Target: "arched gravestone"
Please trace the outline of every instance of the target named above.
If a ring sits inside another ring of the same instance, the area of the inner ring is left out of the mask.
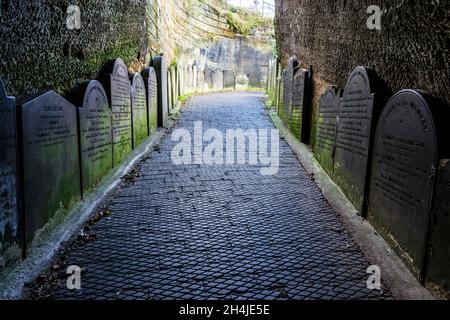
[[[21,246],[19,225],[20,217],[19,186],[18,174],[17,139],[17,127],[15,98],[7,96],[1,80],[0,81],[0,271],[10,263],[20,258],[20,251],[19,246]]]
[[[166,60],[164,56],[155,56],[152,61],[152,65],[155,70],[157,79],[158,99],[158,126],[162,127],[166,127],[168,124],[168,115],[169,111],[168,107],[167,86],[167,71]]]
[[[125,156],[131,152],[132,148],[132,123],[131,100],[131,87],[127,68],[123,60],[119,58],[107,64],[101,73],[100,80],[108,96],[112,115],[113,147],[113,165],[115,166],[121,163]]]
[[[223,71],[220,69],[216,69],[213,74],[213,89],[216,90],[223,90],[224,86],[224,80]]]
[[[288,61],[288,65],[284,77],[284,102],[283,111],[284,111],[283,115],[284,115],[283,119],[286,125],[289,126],[291,125],[293,91],[294,79],[294,74],[298,67],[298,63],[294,57],[291,57]]]
[[[172,108],[175,108],[177,103],[177,100],[178,96],[176,90],[176,80],[175,69],[173,68],[172,67],[170,71],[171,75],[171,83],[172,101]]]
[[[196,64],[197,63],[194,63],[193,68],[193,85],[194,91],[198,91],[199,87],[198,82],[198,68]]]
[[[188,91],[192,92],[194,87],[194,81],[193,72],[193,68],[192,66],[188,66],[188,78],[189,88],[190,90]]]
[[[392,239],[396,248],[403,253],[403,257],[408,256],[406,261],[418,275],[422,268],[429,221],[438,155],[436,129],[431,110],[425,96],[415,90],[403,90],[392,97],[383,110],[378,123],[374,141],[373,161],[371,174],[368,219],[387,239]]]
[[[297,138],[303,142],[306,142],[310,131],[311,107],[307,102],[310,96],[309,87],[309,71],[305,69],[296,70],[293,81],[292,90],[291,104],[290,108],[289,108],[291,112],[290,117],[290,127],[292,132]]]
[[[360,215],[364,215],[366,203],[368,170],[372,143],[372,133],[377,115],[379,106],[375,99],[374,89],[376,78],[372,71],[363,67],[357,67],[351,73],[343,92],[339,110],[339,118],[337,132],[334,171],[334,180],[338,184],[355,207]]]
[[[433,212],[430,242],[430,250],[428,250],[428,260],[426,279],[436,284],[449,291],[450,289],[450,249],[449,251],[450,238],[450,159],[446,159],[441,161],[439,166]]]
[[[147,110],[148,106],[146,98],[146,89],[144,81],[140,73],[135,73],[132,78],[131,94],[132,110],[132,117],[133,139],[133,147],[135,148],[141,144],[148,136],[148,117]]]
[[[78,95],[76,105],[82,106],[78,110],[78,120],[80,140],[80,151],[82,186],[83,194],[97,184],[105,175],[109,173],[113,166],[112,151],[112,114],[109,105],[107,95],[100,82],[93,80],[85,83],[81,86]]]
[[[148,67],[143,70],[142,73],[143,78],[146,89],[147,105],[148,125],[148,132],[149,134],[155,131],[158,125],[157,120],[158,122],[157,115],[158,117],[157,108],[158,103],[157,92],[158,92],[157,87],[157,82],[156,75],[155,71],[153,67]]]
[[[185,66],[184,72],[184,76],[185,88],[186,93],[190,93],[191,91],[191,85],[192,87],[190,80],[190,70],[189,66]]]
[[[214,73],[212,69],[208,68],[206,68],[205,71],[205,79],[206,87],[205,85],[206,90],[212,90],[213,88],[213,77]]]
[[[169,69],[167,76],[167,88],[168,106],[169,110],[172,110],[173,108],[173,98],[172,81],[172,75]]]
[[[279,81],[280,87],[278,97],[279,95],[278,102],[278,114],[281,119],[285,118],[284,117],[284,109],[285,89],[284,82],[285,80],[286,70],[282,70],[280,75],[280,79]]]
[[[342,92],[335,86],[329,86],[325,92],[321,95],[319,105],[319,112],[317,124],[317,131],[315,151],[315,157],[321,165],[330,176],[333,176],[334,156],[336,140],[337,120],[341,95]]]
[[[234,82],[236,81],[235,72],[232,70],[225,70],[223,71],[224,83],[224,88],[227,89],[233,89],[234,91],[236,83]]]
[[[43,227],[56,213],[63,214],[70,205],[81,198],[80,170],[77,125],[77,114],[76,107],[55,92],[50,91],[21,105],[23,172],[23,203],[25,215],[27,241],[31,241],[37,231]]]
[[[198,89],[200,92],[204,92],[205,90],[205,74],[204,70],[200,69],[198,69]]]

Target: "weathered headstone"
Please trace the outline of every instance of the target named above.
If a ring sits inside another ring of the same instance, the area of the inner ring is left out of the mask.
[[[200,69],[198,69],[198,88],[199,92],[204,92],[205,90],[205,74],[204,70]]]
[[[424,97],[419,92],[411,90],[403,90],[392,97],[385,107],[380,117],[375,135],[370,185],[369,206],[368,216],[369,220],[402,254],[408,264],[418,274],[422,267],[435,178],[435,172],[437,164],[437,144],[434,123],[430,107]]]
[[[55,92],[50,91],[21,105],[22,127],[23,173],[23,191],[27,241],[31,241],[36,233],[52,218],[56,215],[61,216],[70,205],[81,198],[79,154],[77,127],[77,114],[76,107]]]
[[[1,80],[0,81],[0,271],[5,267],[14,261],[20,258],[21,250],[19,249],[21,245],[19,225],[20,217],[18,184],[19,186],[18,173],[17,144],[17,128],[15,98],[7,96]]]
[[[172,75],[169,69],[167,76],[167,91],[168,103],[168,107],[170,111],[172,110],[174,106],[173,101],[173,94],[172,79]]]
[[[105,175],[109,173],[113,166],[112,151],[112,116],[108,101],[107,95],[100,82],[94,80],[87,82],[80,88],[81,108],[78,108],[78,119],[80,139],[80,152],[82,184],[83,193],[87,191],[98,183]]]
[[[148,130],[149,134],[155,131],[158,125],[158,99],[157,95],[158,91],[157,86],[157,80],[155,71],[153,67],[149,67],[144,69],[142,73],[146,90],[148,109],[147,113],[148,115]]]
[[[364,215],[365,213],[367,190],[367,181],[369,165],[369,159],[372,142],[371,138],[377,113],[379,106],[375,99],[374,88],[375,77],[370,70],[363,67],[357,67],[352,71],[344,89],[339,110],[339,119],[337,131],[334,171],[334,180],[338,184],[355,207],[360,215]]]
[[[198,82],[198,67],[196,63],[196,61],[193,66],[193,85],[194,91],[198,91],[199,87]]]
[[[146,96],[146,89],[144,81],[142,77],[139,73],[135,73],[132,78],[131,94],[132,110],[132,117],[133,139],[133,147],[135,148],[141,144],[148,136],[149,132],[148,123],[148,117],[147,110],[148,106]]]
[[[224,86],[224,79],[223,72],[221,69],[217,69],[214,71],[213,78],[213,89],[218,91],[223,90]]]
[[[291,113],[290,116],[290,126],[291,130],[295,137],[304,142],[306,142],[308,135],[310,131],[311,107],[307,102],[310,94],[308,90],[309,86],[309,71],[305,69],[300,69],[295,72],[295,75],[293,80],[291,101],[289,109]]]
[[[291,57],[288,61],[288,65],[284,77],[284,100],[283,119],[286,125],[290,127],[291,123],[292,109],[292,103],[294,86],[294,74],[297,68],[298,68],[298,64],[294,57]],[[302,82],[305,84],[305,81]]]
[[[223,79],[225,89],[233,89],[234,91],[236,83],[235,74],[233,70],[224,70],[223,73],[224,81]]]
[[[152,65],[155,70],[157,79],[158,99],[158,126],[162,127],[166,127],[168,124],[168,115],[169,111],[168,107],[167,84],[167,71],[166,60],[164,56],[155,56],[152,61]]]
[[[315,151],[315,157],[321,165],[330,176],[333,176],[334,156],[336,141],[337,119],[338,116],[341,92],[336,86],[329,86],[325,92],[321,95],[319,105],[319,113],[317,123],[317,131]]]
[[[285,89],[284,84],[286,72],[286,70],[282,70],[280,75],[279,82],[278,107],[277,111],[280,118],[283,119],[284,115],[284,107]]]
[[[132,148],[132,124],[131,101],[131,87],[127,68],[122,59],[117,59],[107,64],[101,75],[101,82],[108,96],[112,113],[113,149],[113,164],[116,166],[121,163],[125,156],[131,152]]]
[[[192,92],[194,88],[194,81],[193,72],[193,68],[190,64],[188,67],[188,79],[189,87],[189,91]]]
[[[214,73],[212,69],[208,68],[206,68],[205,71],[205,79],[206,87],[205,85],[206,90],[212,90],[213,88],[213,83]]]
[[[434,202],[433,217],[431,220],[433,224],[431,227],[430,248],[428,252],[427,280],[438,285],[448,292],[450,291],[450,249],[449,251],[450,238],[450,159],[446,159],[441,161],[438,172],[436,191]]]

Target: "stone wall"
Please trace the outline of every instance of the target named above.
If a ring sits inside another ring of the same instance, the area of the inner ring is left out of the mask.
[[[235,41],[236,34],[230,30],[225,17],[224,4],[217,0],[117,0],[104,1],[86,0],[56,1],[38,0],[32,1],[20,0],[16,1],[0,0],[0,23],[0,77],[4,82],[7,92],[21,100],[44,90],[51,89],[61,94],[65,94],[78,84],[87,79],[94,79],[99,71],[108,61],[120,57],[129,67],[129,72],[137,72],[147,65],[153,56],[163,53],[169,66],[180,62],[191,65],[195,61],[207,61],[207,53],[214,49],[224,39]],[[68,15],[67,10],[70,4],[79,6],[81,10],[81,30],[69,30],[66,25]],[[252,71],[259,77],[257,82],[264,82],[268,61],[264,58],[260,69]],[[246,49],[253,46],[253,41],[237,39],[239,43],[243,42]],[[252,48],[243,52],[243,56],[249,56],[248,52],[260,50]],[[272,50],[266,45],[264,54]],[[262,55],[254,55],[255,61]]]
[[[343,86],[349,73],[355,66],[362,65],[373,68],[386,83],[387,87],[392,93],[404,88],[416,88],[428,91],[450,105],[450,95],[449,28],[449,2],[428,0],[422,1],[379,0],[355,1],[338,0],[334,1],[320,0],[277,0],[276,7],[275,29],[278,55],[284,68],[290,56],[296,56],[302,67],[312,66],[314,74],[314,95],[313,102],[315,111],[312,116],[316,119],[318,100],[329,84]],[[382,27],[380,31],[367,29],[366,23],[369,16],[366,12],[369,5],[379,5],[382,12]],[[312,138],[311,145],[315,142]]]

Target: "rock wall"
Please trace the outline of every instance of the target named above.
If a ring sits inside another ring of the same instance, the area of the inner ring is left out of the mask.
[[[303,68],[311,66],[314,73],[314,122],[317,115],[318,99],[330,83],[343,87],[350,71],[358,65],[368,66],[374,69],[392,93],[404,88],[416,88],[428,91],[450,106],[449,16],[450,2],[427,0],[423,1],[383,0],[369,0],[354,1],[338,0],[334,1],[320,0],[277,0],[276,5],[275,30],[277,42],[277,51],[284,69],[290,56],[296,56]],[[369,30],[366,24],[370,14],[365,13],[370,5],[377,5],[382,9],[381,30]],[[314,146],[314,137],[310,143]]]
[[[216,0],[118,0],[103,1],[87,0],[56,1],[40,0],[31,1],[21,0],[1,0],[0,5],[0,76],[9,94],[16,96],[18,100],[31,96],[43,90],[52,89],[62,94],[69,92],[73,87],[87,79],[93,79],[107,62],[118,57],[122,58],[132,72],[140,71],[155,55],[163,53],[168,63],[173,66],[180,62],[192,64],[196,60],[200,60],[219,43],[225,39],[235,41],[236,34],[230,29],[225,16],[223,2]],[[68,9],[69,5],[79,5],[81,16],[81,28],[72,30],[67,29]],[[268,62],[265,57],[260,70],[252,72],[260,75],[257,81],[264,82]],[[238,39],[237,43],[245,43],[244,48],[251,47],[254,42]],[[250,49],[242,54],[258,58],[262,55],[248,54]],[[271,51],[270,46],[263,49]]]

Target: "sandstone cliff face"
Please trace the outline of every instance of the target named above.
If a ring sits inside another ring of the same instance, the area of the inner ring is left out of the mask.
[[[241,68],[240,57],[254,56],[251,65],[256,65],[257,70],[248,70],[247,66],[242,67],[243,72],[252,73],[257,78],[255,82],[264,82],[267,70],[268,58],[272,50],[270,45],[255,47],[251,36],[244,39],[238,38],[226,19],[227,8],[222,0],[118,0],[102,1],[90,0],[66,1],[26,0],[14,1],[0,1],[0,78],[4,81],[8,94],[16,96],[19,100],[35,94],[43,90],[52,89],[62,94],[69,92],[73,87],[87,79],[93,79],[105,63],[120,56],[132,72],[138,71],[148,64],[152,56],[163,53],[168,63],[174,67],[178,62],[189,66],[195,61],[203,61],[205,66],[208,61],[208,55],[227,43],[234,42],[227,48],[232,48],[241,43],[244,50],[232,55],[234,60],[226,60],[232,64],[226,68]],[[81,29],[72,30],[67,29],[68,8],[70,3],[79,6],[81,13]],[[221,57],[232,53],[220,51]],[[269,39],[263,39],[262,42],[268,43]]]
[[[446,1],[400,1],[376,0],[372,1],[318,0],[277,0],[276,7],[275,30],[279,55],[284,68],[290,56],[296,56],[303,68],[312,66],[314,74],[314,104],[316,109],[319,97],[328,84],[334,84],[342,87],[345,83],[349,72],[358,65],[362,65],[374,68],[380,78],[386,82],[387,87],[391,93],[404,88],[416,88],[428,91],[448,105],[450,105],[449,16],[450,3]],[[370,5],[378,5],[382,11],[381,30],[369,30],[366,24],[370,14],[365,13]]]

